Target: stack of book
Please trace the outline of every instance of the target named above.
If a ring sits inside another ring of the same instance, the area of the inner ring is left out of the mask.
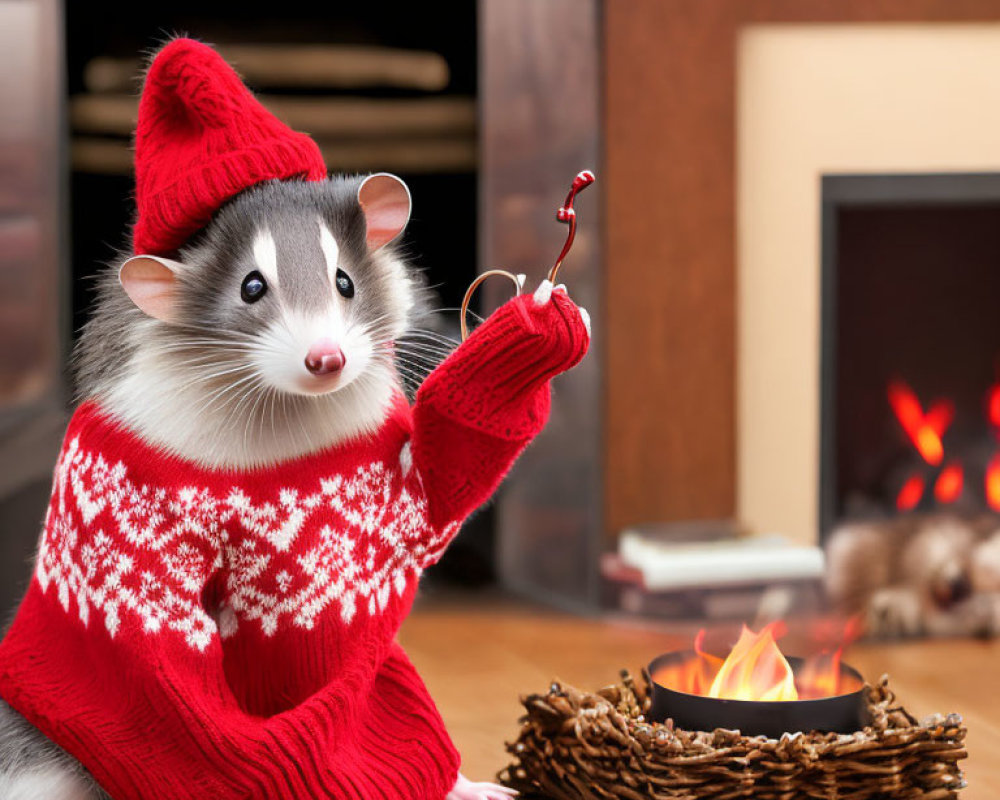
[[[606,554],[601,567],[609,588],[611,604],[628,613],[687,619],[725,620],[736,619],[749,620],[792,616],[820,611],[823,603],[822,579],[824,571],[824,556],[820,547],[796,545],[779,536],[744,536],[730,523],[684,523],[630,528],[622,532],[617,553]]]

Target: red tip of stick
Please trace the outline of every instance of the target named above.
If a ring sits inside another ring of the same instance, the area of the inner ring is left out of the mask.
[[[573,182],[573,188],[577,191],[579,191],[593,183],[596,179],[595,175],[592,171],[586,170],[582,170],[575,178]]]

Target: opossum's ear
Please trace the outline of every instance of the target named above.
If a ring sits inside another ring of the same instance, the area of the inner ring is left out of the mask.
[[[365,216],[367,229],[366,238],[369,248],[373,250],[382,247],[396,238],[404,229],[410,216],[411,204],[410,193],[405,183],[397,176],[387,173],[376,173],[365,179],[358,190],[358,199]]]
[[[175,318],[178,283],[177,275],[185,266],[174,260],[148,255],[140,255],[127,259],[119,270],[119,279],[126,293],[139,309],[149,316],[169,323]]]

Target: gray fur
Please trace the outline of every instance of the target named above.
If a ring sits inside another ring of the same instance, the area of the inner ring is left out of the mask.
[[[6,703],[0,700],[0,797],[4,800],[111,800],[79,763],[44,736]]]

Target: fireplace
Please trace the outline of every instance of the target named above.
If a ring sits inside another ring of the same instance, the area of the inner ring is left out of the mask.
[[[889,517],[901,512],[947,510],[970,515],[1000,509],[1000,321],[1000,173],[951,174],[835,175],[822,178],[821,430],[819,524],[823,537],[843,521]]]

